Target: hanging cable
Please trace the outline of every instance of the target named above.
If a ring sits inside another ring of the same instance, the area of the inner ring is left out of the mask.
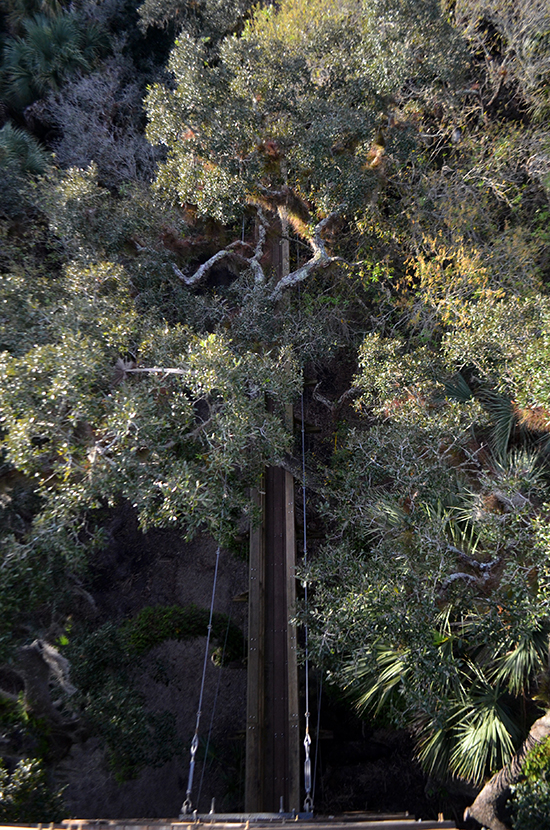
[[[183,803],[181,811],[181,816],[189,815],[192,811],[192,806],[191,797],[195,764],[195,758],[199,743],[198,735],[202,711],[202,705],[210,641],[211,637],[214,602],[217,582],[220,553],[220,545],[217,546],[215,569],[211,600],[209,620],[207,631],[207,637],[204,656],[201,684],[194,736],[191,743],[190,752],[190,761],[186,797]]]
[[[304,590],[305,620],[304,630],[305,634],[305,725],[304,748],[305,752],[304,771],[304,786],[305,790],[304,811],[310,814],[313,810],[311,764],[310,752],[311,748],[311,738],[309,724],[310,715],[309,706],[309,650],[308,627],[308,586],[306,573],[306,578],[303,583]],[[303,561],[304,569],[307,569],[307,534],[306,511],[306,498],[305,441],[304,399],[302,391],[301,398],[301,430],[302,452],[303,534]]]
[[[317,714],[316,742],[313,777],[312,796],[312,801],[314,801],[315,797],[320,745],[319,737],[320,731],[321,707],[322,699],[324,674],[322,668],[322,661],[321,663],[321,672],[318,693]],[[321,656],[326,643],[328,631],[326,629],[321,642],[319,656]]]
[[[231,607],[228,615],[226,631],[222,651],[220,665],[220,670],[218,674],[218,680],[214,699],[206,745],[197,798],[197,805],[200,805],[200,801],[204,777],[208,758],[208,754],[215,716],[216,712],[217,704],[221,682],[222,673],[231,621]]]
[[[323,685],[323,674],[321,673],[318,695],[317,712],[317,720],[316,739],[315,754],[313,772],[312,801],[314,801],[316,788],[319,754],[320,740],[319,742],[321,708]]]

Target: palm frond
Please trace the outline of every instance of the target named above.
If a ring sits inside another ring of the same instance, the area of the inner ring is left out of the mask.
[[[391,528],[398,529],[408,524],[410,520],[408,514],[399,504],[387,497],[382,496],[374,503],[370,509],[371,515],[378,523],[383,524]]]
[[[506,689],[512,694],[519,695],[526,691],[532,683],[534,678],[544,669],[547,661],[548,637],[548,632],[539,628],[524,635],[515,646],[497,661],[495,673],[495,681]]]
[[[443,725],[438,725],[431,720],[419,719],[415,722],[415,731],[417,735],[417,757],[425,772],[436,777],[443,778],[447,775],[455,742],[455,736],[454,731],[457,721],[460,717],[460,711],[458,707],[452,707]]]
[[[456,511],[456,519],[450,518],[446,529],[453,546],[459,549],[469,556],[475,556],[481,541],[480,535],[474,524],[471,520],[471,514],[464,507]]]
[[[372,709],[375,714],[379,713],[391,696],[406,679],[411,670],[409,649],[400,650],[381,645],[374,659],[369,660],[362,658],[345,670],[349,680],[346,689],[356,698],[357,709],[361,712]]]
[[[493,420],[491,440],[493,451],[497,459],[505,459],[511,435],[514,428],[517,423],[517,417],[511,399],[506,395],[501,394],[491,389],[486,388],[479,392],[479,398],[484,407]]]
[[[464,702],[460,720],[455,730],[455,744],[450,757],[450,769],[456,775],[478,785],[486,775],[505,765],[513,755],[520,737],[518,728],[505,705],[499,700],[498,690],[487,687],[479,693],[471,692]]]
[[[536,485],[543,482],[544,472],[541,468],[539,448],[533,447],[525,447],[511,450],[508,454],[506,460],[505,469],[507,474],[524,480]]]
[[[461,403],[465,403],[474,397],[472,390],[464,378],[459,372],[443,383],[444,384],[445,394],[447,398]]]
[[[43,174],[47,169],[50,159],[49,154],[42,149],[34,137],[25,131],[8,123],[0,131],[0,162],[3,158],[24,173],[35,174]]]

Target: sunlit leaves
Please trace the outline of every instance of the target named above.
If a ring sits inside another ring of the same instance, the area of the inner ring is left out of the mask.
[[[439,14],[437,4],[425,0],[419,12],[413,4],[345,2],[319,0],[313,4],[293,1],[275,7],[258,8],[246,25],[242,37],[229,37],[219,46],[219,60],[213,60],[206,48],[184,33],[177,41],[168,66],[175,77],[173,87],[156,85],[148,94],[149,139],[169,146],[169,160],[160,168],[157,185],[162,193],[172,199],[196,204],[201,212],[225,222],[234,217],[265,188],[287,185],[312,201],[319,212],[329,211],[346,201],[352,211],[366,206],[375,186],[367,158],[370,144],[385,110],[388,96],[398,91],[406,74],[421,84],[431,84],[444,65],[452,73],[458,68],[448,60],[431,62],[434,44],[447,56],[460,54],[454,34]],[[277,148],[277,156],[265,153],[265,141]],[[433,26],[417,25],[420,17],[433,19]],[[284,174],[279,163],[283,155],[286,159]],[[343,151],[346,157],[344,165],[338,155]],[[346,30],[345,46],[340,36]]]

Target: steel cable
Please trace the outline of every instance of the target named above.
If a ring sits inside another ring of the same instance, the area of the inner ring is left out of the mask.
[[[185,816],[191,814],[193,810],[192,806],[191,797],[195,764],[195,758],[199,743],[198,735],[202,711],[202,705],[204,690],[209,648],[211,636],[214,604],[218,573],[220,553],[220,545],[218,545],[216,553],[216,560],[214,577],[210,607],[210,611],[204,657],[198,708],[196,719],[195,730],[190,749],[190,762],[186,795],[181,811],[181,816]]]
[[[309,704],[309,648],[308,625],[307,619],[308,615],[308,587],[307,574],[303,582],[304,592],[305,618],[304,632],[305,636],[305,725],[304,748],[305,752],[304,769],[304,785],[305,791],[304,812],[309,813],[313,811],[311,764],[310,752],[311,746],[311,740],[309,722],[310,717]],[[304,400],[302,391],[301,398],[301,431],[302,453],[302,483],[303,533],[303,561],[304,571],[307,567],[307,533],[306,510],[306,479],[305,456],[305,433]]]

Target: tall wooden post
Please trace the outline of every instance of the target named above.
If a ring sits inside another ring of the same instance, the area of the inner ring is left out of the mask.
[[[298,680],[296,630],[289,622],[295,611],[295,560],[294,481],[291,475],[281,467],[268,467],[264,475],[264,491],[255,491],[253,498],[262,515],[262,524],[251,531],[250,545],[248,678],[247,705],[245,812],[278,812],[282,803],[285,813],[300,807]]]

